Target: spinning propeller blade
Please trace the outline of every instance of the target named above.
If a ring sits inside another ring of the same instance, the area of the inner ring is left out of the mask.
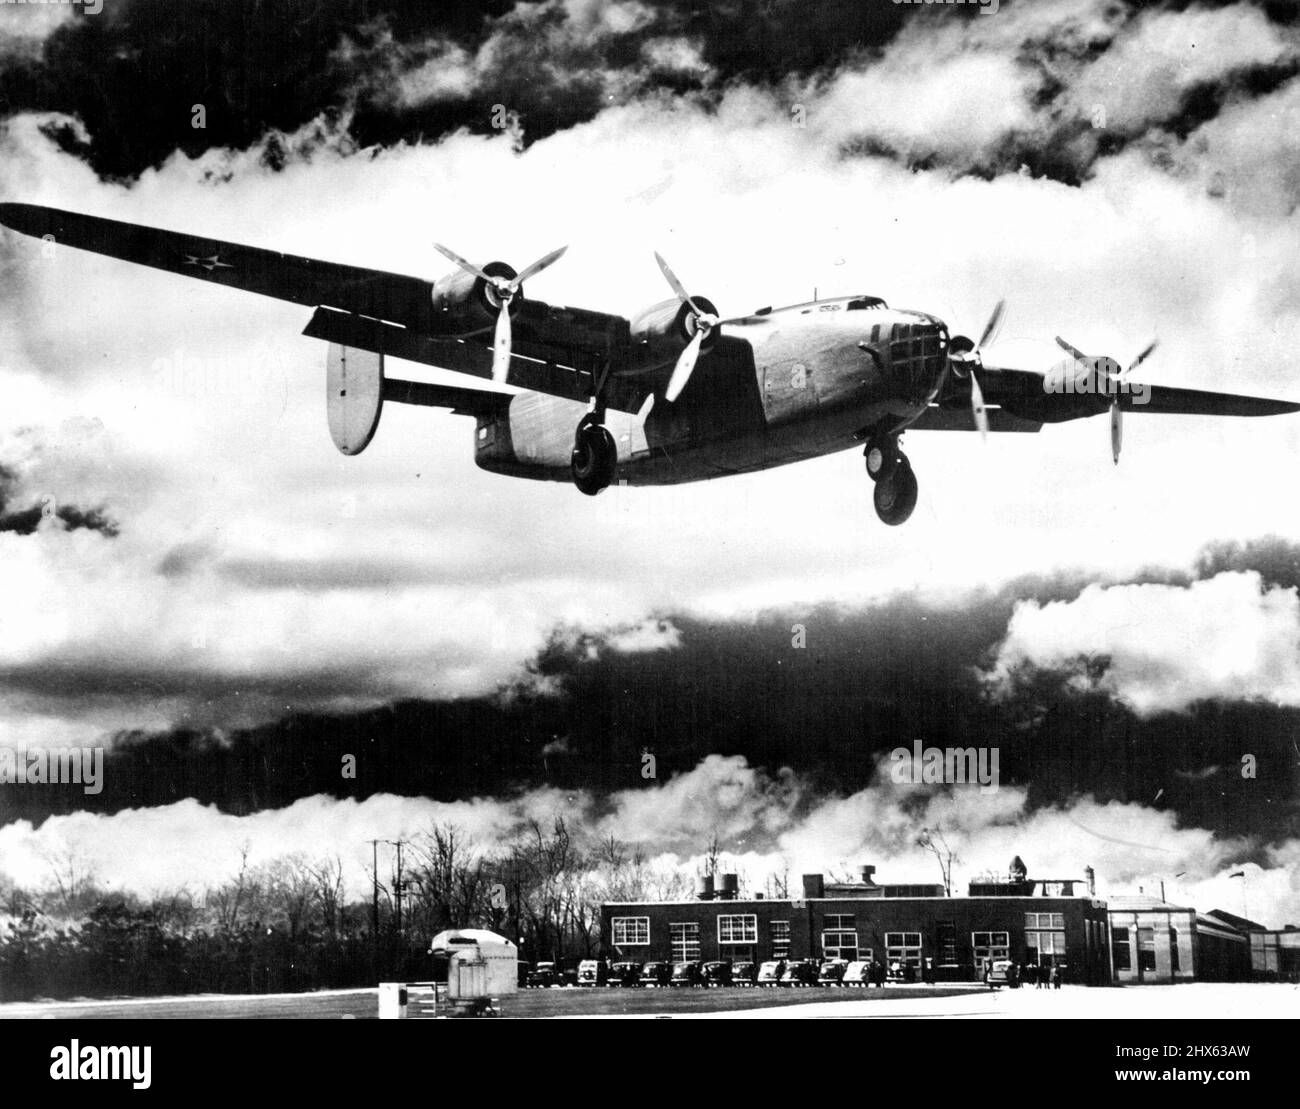
[[[567,246],[555,250],[526,267],[512,278],[501,276],[492,276],[441,244],[433,243],[436,250],[465,271],[479,278],[492,287],[500,306],[495,328],[492,373],[494,382],[503,383],[508,379],[512,346],[512,327],[510,317],[510,304],[525,280],[543,271],[560,258],[568,250]]]

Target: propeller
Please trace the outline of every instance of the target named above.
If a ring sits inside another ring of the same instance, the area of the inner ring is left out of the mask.
[[[1159,346],[1158,340],[1152,340],[1129,364],[1126,368],[1117,373],[1107,370],[1107,392],[1111,394],[1110,413],[1110,421],[1112,456],[1114,464],[1118,464],[1122,446],[1123,426],[1122,409],[1119,402],[1120,393],[1119,384],[1127,375],[1142,364]],[[1086,365],[1092,365],[1099,360],[1090,359],[1075,347],[1057,335],[1056,343],[1075,360]]]
[[[465,271],[481,279],[493,289],[500,303],[500,308],[495,326],[492,376],[495,383],[505,383],[509,371],[512,342],[512,328],[509,308],[513,299],[525,281],[546,269],[561,257],[567,250],[567,246],[559,248],[531,264],[512,278],[490,275],[441,244],[434,243],[435,248],[443,255]]]
[[[721,320],[717,315],[707,311],[691,297],[661,255],[656,252],[653,256],[673,291],[681,302],[689,306],[693,314],[694,333],[678,358],[665,393],[666,400],[671,403],[676,401],[691,377],[704,344],[716,328],[724,324],[740,322],[736,319]]]
[[[982,391],[975,370],[983,368],[982,357],[983,349],[994,342],[1000,330],[1005,313],[1005,300],[1000,300],[995,306],[978,343],[973,343],[966,336],[954,336],[949,345],[949,361],[958,376],[968,376],[971,384],[971,407],[973,420],[982,437],[986,442],[988,431],[988,419]]]

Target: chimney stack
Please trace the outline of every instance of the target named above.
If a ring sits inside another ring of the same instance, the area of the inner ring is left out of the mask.
[[[1085,874],[1089,896],[1095,896],[1096,891],[1095,874],[1094,868],[1088,865],[1085,869]]]
[[[873,877],[876,867],[873,865],[864,865],[860,868],[861,872],[861,880],[863,885],[875,885]]]

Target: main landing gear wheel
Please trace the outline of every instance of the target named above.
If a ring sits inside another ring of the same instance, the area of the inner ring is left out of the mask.
[[[874,482],[889,481],[901,458],[896,437],[869,440],[864,452],[864,461],[869,476]]]
[[[916,506],[918,498],[918,484],[909,462],[900,454],[890,476],[887,480],[878,480],[874,488],[873,500],[876,512],[881,521],[889,526],[898,526],[905,522],[911,515]]]
[[[571,460],[571,470],[574,483],[581,492],[589,496],[597,495],[612,483],[617,463],[617,450],[613,437],[605,426],[593,421],[584,421],[577,430]]]

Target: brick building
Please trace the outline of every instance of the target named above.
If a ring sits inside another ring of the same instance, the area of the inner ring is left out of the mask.
[[[1200,980],[1239,981],[1249,977],[1250,961],[1248,938],[1229,923],[1187,907],[1175,905],[1150,895],[1114,896],[1107,899],[1114,979],[1117,984],[1132,983],[1148,984]]]
[[[998,957],[1043,966],[1060,965],[1064,982],[1106,984],[1111,978],[1106,905],[1091,895],[1088,880],[1035,881],[1026,878],[1022,869],[1005,882],[975,883],[973,896],[947,897],[942,886],[877,885],[872,867],[863,868],[860,882],[828,883],[822,875],[804,875],[801,897],[740,899],[735,876],[725,875],[716,891],[710,879],[703,880],[694,901],[605,903],[602,907],[602,940],[611,958],[641,961],[816,959],[880,960],[886,965],[911,965],[918,979],[928,976],[937,981],[967,981],[981,979],[985,962]]]

